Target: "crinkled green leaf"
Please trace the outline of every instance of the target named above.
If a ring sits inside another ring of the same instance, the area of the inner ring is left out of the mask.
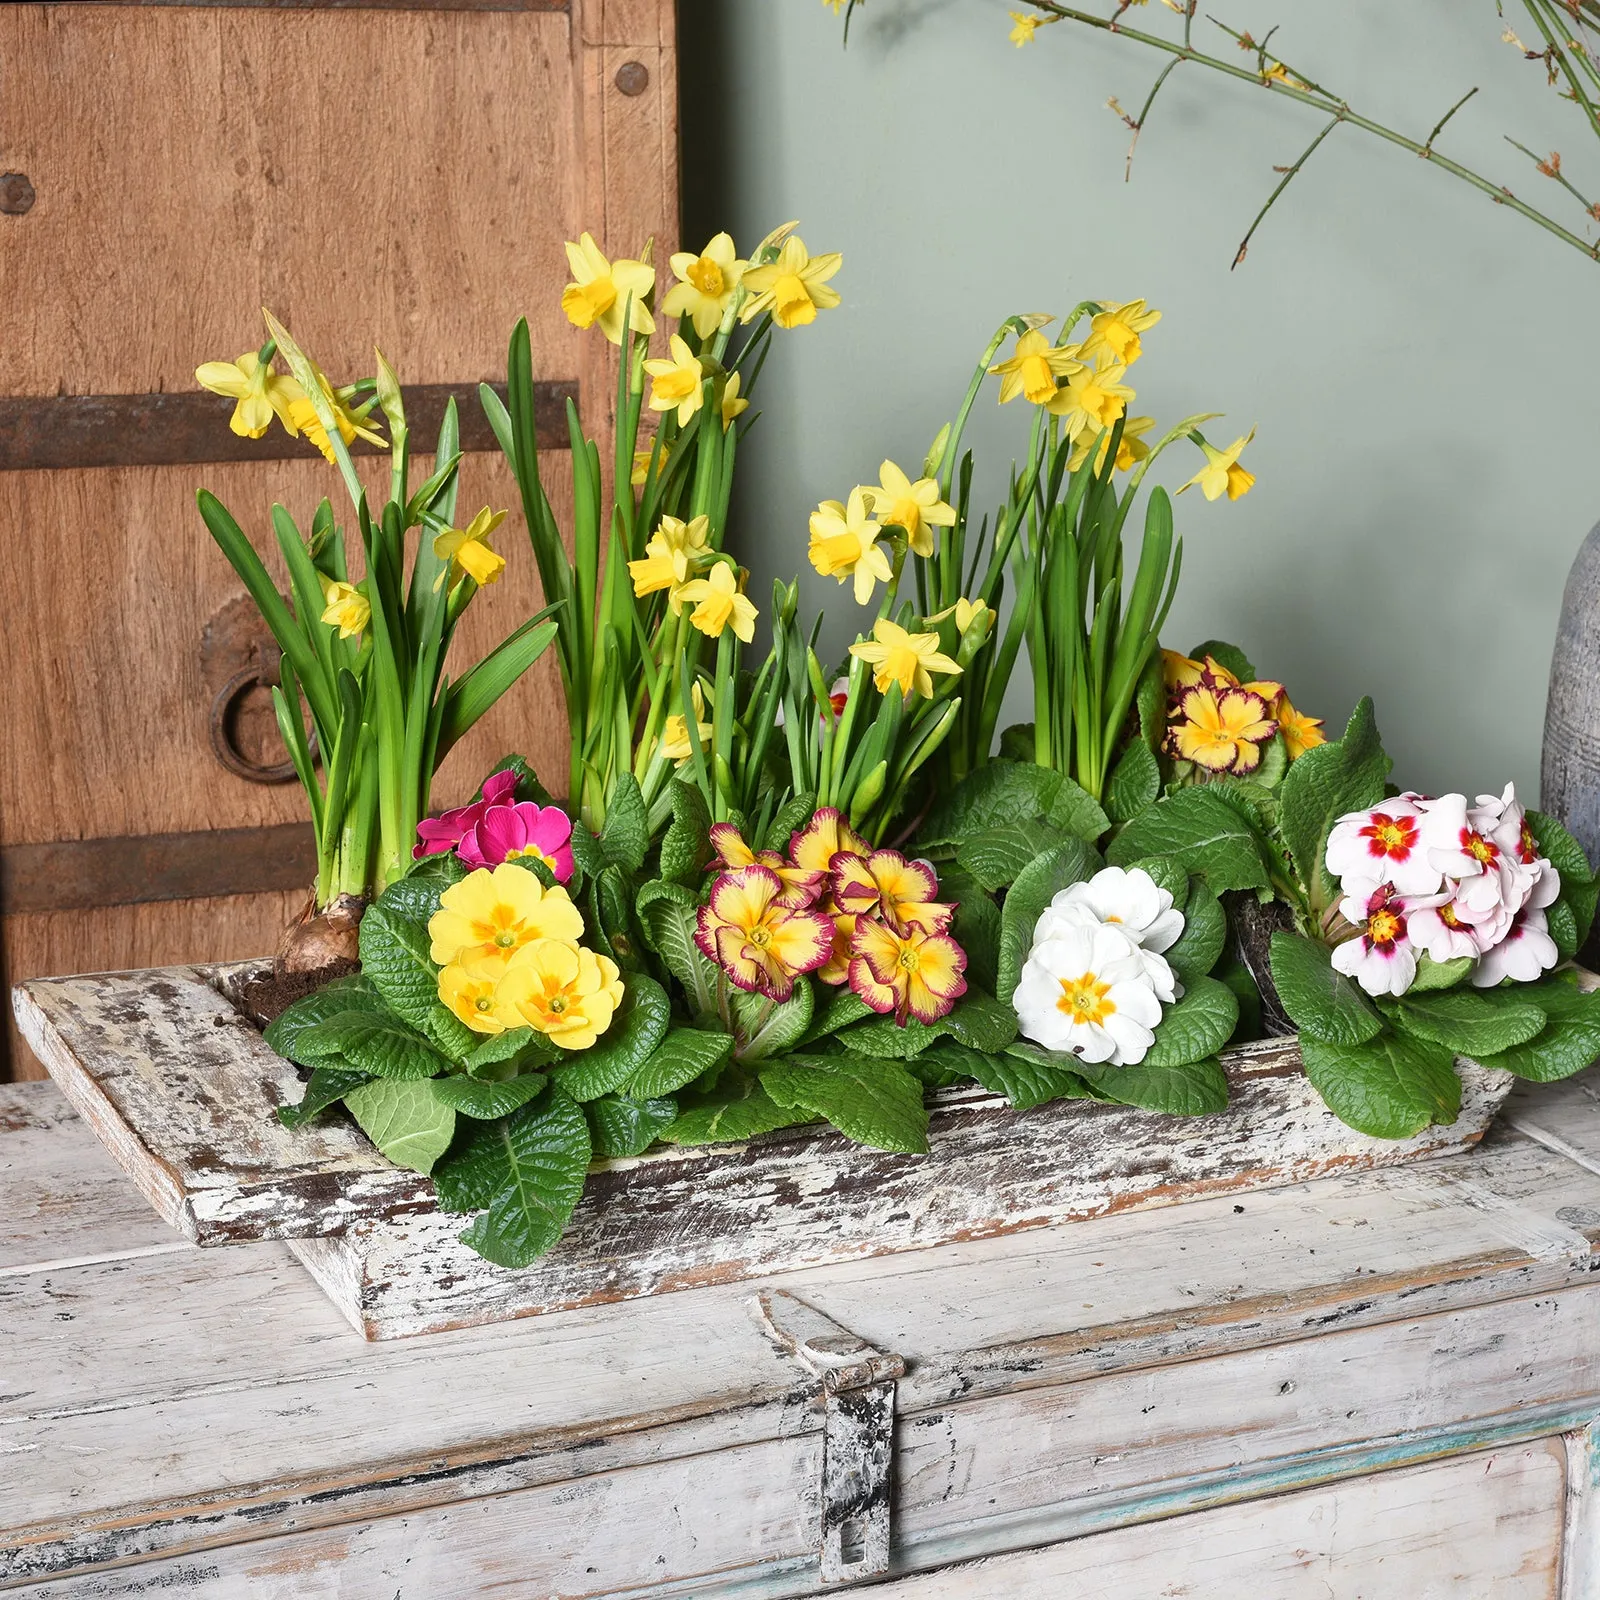
[[[542,1092],[548,1080],[543,1073],[529,1073],[499,1081],[485,1081],[466,1076],[456,1075],[436,1080],[432,1086],[437,1098],[452,1109],[475,1120],[488,1121],[510,1114]]]
[[[738,1051],[740,1059],[749,1062],[760,1061],[793,1048],[806,1033],[812,1020],[814,1003],[812,985],[806,978],[797,981],[790,1000],[776,1003],[764,996],[737,990],[731,991],[731,1010],[741,1042]]]
[[[313,1069],[301,1100],[297,1103],[280,1105],[277,1109],[279,1120],[286,1127],[296,1129],[344,1098],[347,1093],[371,1081],[369,1074],[332,1065],[323,1065]]]
[[[959,1042],[975,1050],[993,1052],[1002,1050],[1017,1037],[1017,1018],[1011,1005],[974,986],[969,986],[967,992],[943,1020],[944,1025]]]
[[[1001,924],[1001,912],[997,901],[969,875],[958,870],[949,870],[940,875],[940,899],[956,902],[956,913],[948,930],[968,956],[965,974],[967,983],[992,991],[996,983]]]
[[[892,1016],[873,1015],[870,1019],[839,1032],[835,1037],[838,1044],[856,1054],[905,1060],[916,1056],[950,1031],[943,1021],[926,1025],[910,1017],[902,1028]]]
[[[1558,1081],[1586,1069],[1600,1059],[1600,993],[1583,993],[1566,976],[1559,976],[1501,991],[1536,1006],[1549,1018],[1544,1029],[1530,1041],[1505,1051],[1477,1058],[1484,1066],[1504,1069],[1528,1080],[1543,1082]]]
[[[1379,1138],[1400,1139],[1410,1137],[1432,1124],[1451,1124],[1459,1116],[1461,1091],[1450,1048],[1387,1029],[1376,1038],[1361,1045],[1330,1044],[1306,1036],[1300,1041],[1307,1076],[1332,1111],[1345,1123],[1363,1133]]]
[[[1064,775],[1052,800],[1045,821],[1069,836],[1092,846],[1110,827],[1110,819],[1097,801],[1070,777]]]
[[[1213,1055],[1224,1047],[1233,1033],[1239,1011],[1237,999],[1227,986],[1209,977],[1200,977],[1189,983],[1183,996],[1164,1008],[1162,1018],[1155,1030],[1154,1042],[1139,1065],[1139,1069],[1153,1072],[1158,1069],[1184,1067]]]
[[[821,988],[817,993],[823,997],[815,1007],[813,1018],[800,1042],[803,1045],[836,1033],[860,1021],[878,1015],[848,987]]]
[[[643,1100],[669,1095],[721,1067],[726,1061],[733,1047],[733,1038],[728,1034],[681,1026],[670,1028],[656,1049],[627,1081],[623,1088],[629,1096]]]
[[[514,1075],[514,1071],[490,1071],[491,1068],[530,1068],[543,1065],[558,1058],[559,1050],[543,1035],[530,1028],[521,1027],[483,1038],[463,1062],[465,1069],[475,1076],[486,1076],[504,1079]]]
[[[662,879],[697,889],[713,856],[709,840],[710,813],[700,788],[675,778],[670,789],[672,820],[662,838],[659,857],[659,870]]]
[[[1046,1051],[1028,1041],[1015,1041],[997,1056],[981,1052],[968,1052],[969,1075],[991,1092],[1003,1094],[1016,1110],[1022,1111],[1059,1099],[1087,1098],[1090,1094],[1087,1084],[1076,1071],[1077,1057]]]
[[[1225,1072],[1215,1057],[1166,1066],[1151,1065],[1148,1057],[1141,1063],[1123,1066],[1079,1063],[1077,1070],[1084,1080],[1104,1097],[1120,1103],[1170,1115],[1205,1117],[1225,1110],[1228,1100],[1228,1086]]]
[[[607,801],[605,821],[600,837],[600,848],[607,861],[629,874],[639,873],[650,845],[648,810],[638,784],[631,773],[624,772],[616,778]]]
[[[1124,867],[1147,856],[1164,855],[1174,857],[1190,872],[1204,877],[1213,892],[1262,887],[1269,882],[1269,870],[1255,829],[1238,808],[1206,785],[1177,790],[1151,807],[1123,828],[1107,849],[1107,861]]]
[[[932,808],[918,832],[918,847],[928,849],[956,844],[979,832],[1004,825],[1047,816],[1061,786],[1061,774],[1028,762],[992,760],[974,770]]]
[[[1242,683],[1256,681],[1256,670],[1247,655],[1237,646],[1221,640],[1209,639],[1194,647],[1188,654],[1190,660],[1202,662],[1209,656]]]
[[[1476,964],[1475,957],[1465,956],[1449,962],[1436,963],[1423,951],[1418,957],[1417,972],[1408,992],[1413,994],[1452,988],[1463,980]]]
[[[449,1071],[450,1063],[425,1039],[394,1016],[368,1011],[344,1011],[300,1035],[299,1050],[312,1061],[337,1060],[352,1070],[387,1079],[424,1079]]]
[[[1118,824],[1130,822],[1154,804],[1159,797],[1161,782],[1159,762],[1149,745],[1141,739],[1137,739],[1126,747],[1113,768],[1107,787],[1105,810],[1111,822]]]
[[[761,1072],[762,1085],[777,1104],[821,1116],[858,1143],[881,1149],[909,1153],[924,1153],[927,1148],[927,1121],[923,1085],[898,1062],[841,1052],[837,1057],[792,1056],[768,1064]]]
[[[455,1111],[439,1099],[431,1082],[379,1080],[351,1089],[343,1099],[348,1110],[386,1159],[426,1175],[449,1146],[455,1131]]]
[[[360,923],[359,942],[363,972],[393,1012],[414,1029],[428,1036],[452,1061],[463,1061],[479,1043],[479,1036],[458,1020],[437,998],[438,970],[430,958],[430,940],[425,927],[404,916],[390,916],[381,901],[369,906]]]
[[[561,1091],[574,1100],[584,1102],[621,1088],[645,1063],[665,1039],[670,1018],[670,1000],[659,984],[641,973],[629,976],[622,1001],[605,1033],[587,1050],[567,1053],[550,1068]]]
[[[1066,830],[1043,821],[1025,820],[983,830],[964,839],[956,850],[956,863],[984,890],[992,891],[1006,887],[1037,857],[1065,841],[1069,836]]]
[[[360,974],[335,981],[295,1002],[264,1030],[265,1041],[279,1055],[300,1065],[312,1065],[312,1059],[301,1060],[298,1041],[306,1033],[332,1017],[350,1011],[362,1010],[385,1015],[388,1009],[368,978]]]
[[[1126,870],[1142,870],[1160,888],[1164,889],[1171,895],[1173,908],[1182,913],[1187,905],[1191,886],[1190,876],[1183,864],[1170,856],[1156,856],[1143,858],[1128,863]]]
[[[678,1112],[677,1101],[670,1097],[639,1099],[615,1095],[607,1095],[586,1104],[584,1108],[590,1126],[594,1156],[598,1159],[617,1159],[638,1156],[650,1147],[676,1119]]]
[[[809,791],[793,797],[779,808],[769,823],[759,847],[773,849],[783,853],[788,852],[793,834],[802,829],[810,820],[817,809],[815,793]]]
[[[1357,1045],[1375,1038],[1383,1028],[1383,1019],[1359,987],[1332,967],[1328,947],[1296,934],[1278,930],[1271,936],[1270,959],[1273,982],[1285,1011],[1305,1035],[1327,1043]]]
[[[1178,940],[1162,954],[1182,982],[1187,985],[1212,972],[1224,952],[1228,936],[1227,918],[1219,899],[1202,881],[1197,879],[1183,907],[1184,929]]]
[[[691,1011],[697,1016],[715,1016],[718,968],[701,953],[694,940],[698,905],[694,894],[684,887],[658,881],[645,885],[639,896],[639,915],[649,942],[673,977],[683,986]]]
[[[697,1145],[743,1141],[768,1132],[813,1120],[811,1114],[779,1106],[756,1081],[743,1085],[737,1094],[680,1110],[679,1117],[660,1135],[664,1140],[681,1145]]]
[[[1383,1007],[1392,1022],[1409,1034],[1446,1046],[1458,1054],[1478,1059],[1524,1044],[1538,1036],[1546,1027],[1546,1013],[1525,999],[1526,988],[1516,987],[1505,990],[1483,990],[1462,988],[1408,995]]]

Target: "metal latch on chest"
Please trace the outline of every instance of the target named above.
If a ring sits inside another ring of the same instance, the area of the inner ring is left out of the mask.
[[[786,1291],[762,1291],[750,1303],[766,1334],[821,1381],[824,1415],[821,1502],[821,1578],[827,1584],[880,1576],[889,1569],[892,1509],[892,1477],[896,1381],[906,1370],[902,1356],[885,1354]]]

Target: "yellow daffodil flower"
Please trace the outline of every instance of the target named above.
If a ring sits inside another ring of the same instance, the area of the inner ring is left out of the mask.
[[[672,714],[667,717],[658,752],[663,759],[670,760],[680,767],[693,758],[693,751],[689,738],[686,718],[681,714]],[[712,724],[706,720],[707,708],[701,684],[697,680],[692,689],[692,702],[696,719],[696,731],[701,749],[709,749],[714,730]]]
[[[990,374],[1001,376],[1000,404],[1006,404],[1020,393],[1033,404],[1044,404],[1057,393],[1057,380],[1083,369],[1078,345],[1052,345],[1038,329],[1029,329],[1019,336],[1012,356],[989,369]]]
[[[481,586],[497,582],[506,565],[505,558],[494,551],[488,542],[488,536],[505,519],[507,511],[492,512],[485,506],[466,529],[447,529],[433,540],[435,556],[451,563],[435,582],[435,589],[441,587],[448,576],[453,583],[464,573]]]
[[[910,549],[918,555],[931,556],[934,551],[933,527],[952,527],[957,519],[955,509],[941,500],[938,482],[928,476],[912,483],[905,472],[887,458],[880,465],[880,483],[876,486],[862,486],[860,491],[871,501],[874,517],[883,527],[898,526],[906,533]]]
[[[1134,390],[1120,382],[1127,369],[1119,363],[1110,363],[1099,367],[1085,366],[1070,376],[1066,382],[1046,404],[1046,409],[1062,419],[1064,431],[1075,441],[1086,429],[1096,431],[1111,427],[1123,414],[1127,403],[1134,398]]]
[[[650,408],[657,411],[676,411],[679,427],[685,427],[703,403],[705,375],[698,357],[681,337],[675,334],[670,339],[670,357],[647,360],[643,366],[653,380],[649,402]]]
[[[983,599],[971,600],[962,597],[953,605],[925,619],[930,623],[941,622],[953,616],[959,634],[965,635],[976,621],[983,627],[985,637],[992,628],[995,614]]]
[[[196,369],[195,379],[204,389],[237,400],[230,421],[230,430],[241,437],[260,438],[267,432],[275,414],[287,424],[290,406],[297,400],[305,400],[304,391],[292,377],[276,373],[270,363],[262,363],[257,352],[247,350],[233,362],[206,362]]]
[[[729,626],[741,642],[749,644],[753,637],[757,609],[742,592],[733,570],[726,562],[718,562],[706,576],[683,585],[675,595],[679,605],[693,605],[689,620],[698,630],[715,639]]]
[[[646,481],[653,452],[651,448],[634,451],[630,482],[635,487],[642,486]]]
[[[824,577],[833,576],[840,584],[853,575],[855,600],[861,605],[870,600],[876,581],[888,583],[893,575],[886,552],[877,544],[882,524],[870,518],[867,492],[858,486],[851,494],[847,506],[831,500],[822,502],[810,518],[810,540],[808,555],[815,569]]]
[[[358,437],[380,447],[385,445],[384,437],[368,425],[368,414],[373,400],[353,409],[347,402],[354,390],[345,388],[335,391],[324,375],[317,372],[318,381],[325,400],[333,414],[342,440],[347,447]],[[303,433],[331,465],[335,459],[331,444],[313,403],[302,390],[298,397],[290,400],[283,420],[287,431],[292,434]]]
[[[1254,475],[1237,463],[1243,450],[1253,439],[1256,431],[1253,427],[1248,434],[1237,439],[1224,451],[1219,451],[1200,438],[1199,443],[1207,459],[1207,465],[1179,489],[1180,493],[1192,486],[1199,486],[1207,501],[1215,501],[1225,493],[1230,501],[1235,501],[1247,494],[1256,481]]]
[[[740,395],[742,374],[734,371],[728,378],[723,390],[719,406],[722,428],[725,433],[732,422],[748,408],[750,401]]]
[[[625,313],[631,333],[649,335],[655,331],[655,323],[645,300],[655,286],[655,268],[643,262],[625,258],[609,261],[587,231],[576,244],[566,241],[565,249],[574,280],[564,288],[561,305],[571,323],[582,330],[597,325],[612,344],[621,344]]]
[[[1084,345],[1086,358],[1104,349],[1114,361],[1130,367],[1142,354],[1141,334],[1161,320],[1162,312],[1148,310],[1144,298],[1125,303],[1103,302],[1103,309],[1091,319],[1091,334]]]
[[[1149,447],[1141,437],[1154,427],[1155,419],[1151,417],[1131,417],[1126,420],[1118,448],[1115,470],[1125,472],[1149,456]],[[1069,461],[1069,470],[1076,471],[1088,458],[1091,449],[1095,449],[1095,472],[1102,471],[1112,434],[1108,429],[1095,434],[1086,429],[1079,437]]]
[[[728,310],[749,264],[736,258],[736,249],[730,234],[721,231],[712,239],[698,256],[688,251],[671,255],[670,266],[679,281],[669,289],[662,305],[664,314],[681,318],[689,317],[702,341],[711,338],[716,332]]]
[[[438,978],[438,999],[461,1021],[478,1034],[494,1035],[505,1031],[508,1025],[496,1012],[496,991],[506,966],[505,961],[494,957],[471,956],[463,961],[453,962],[443,967]],[[521,1026],[520,1020],[509,1026]]]
[[[703,514],[686,523],[677,517],[665,516],[647,544],[645,557],[627,562],[636,598],[665,589],[672,591],[673,609],[676,615],[679,588],[687,582],[693,563],[712,555],[709,543],[709,518]]]
[[[1286,693],[1280,693],[1273,705],[1272,714],[1284,739],[1287,754],[1291,762],[1313,749],[1327,742],[1323,731],[1323,719],[1311,718],[1297,711],[1290,702]]]
[[[355,585],[321,576],[321,585],[326,605],[320,617],[321,623],[338,628],[340,637],[344,639],[361,636],[369,621],[371,608],[365,595]]]
[[[610,958],[565,942],[547,939],[523,945],[513,956],[496,988],[496,1016],[508,1027],[530,1026],[565,1050],[589,1049],[609,1026],[625,992],[618,966]]]
[[[785,239],[775,263],[747,268],[743,276],[743,285],[753,295],[742,308],[741,321],[748,323],[769,310],[779,326],[787,330],[813,323],[819,310],[837,307],[841,296],[827,284],[842,266],[842,254],[832,253],[811,258],[799,237],[792,235]]]
[[[1041,21],[1040,17],[1013,11],[1008,13],[1014,25],[1009,34],[1009,40],[1020,49],[1032,41]]]
[[[913,634],[886,619],[875,622],[873,642],[856,642],[849,653],[875,666],[874,683],[880,693],[887,693],[890,684],[897,684],[907,699],[915,692],[931,699],[934,691],[931,673],[957,674],[962,670],[957,662],[939,651],[939,635],[935,632]]]
[[[491,868],[478,868],[440,894],[440,909],[428,920],[431,959],[442,966],[485,960],[507,961],[519,947],[535,941],[551,939],[576,944],[583,934],[583,918],[563,887],[545,888],[536,874],[511,862]]]

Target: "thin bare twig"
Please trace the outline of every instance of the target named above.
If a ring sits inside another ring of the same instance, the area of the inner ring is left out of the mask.
[[[1244,260],[1255,231],[1272,206],[1327,136],[1346,119],[1342,114],[1335,114],[1293,165],[1284,170],[1284,174],[1251,224],[1239,247],[1229,270],[1234,270]]]
[[[1463,106],[1480,91],[1475,85],[1453,105],[1433,128],[1423,146],[1424,151],[1431,151],[1434,141],[1446,125]]]

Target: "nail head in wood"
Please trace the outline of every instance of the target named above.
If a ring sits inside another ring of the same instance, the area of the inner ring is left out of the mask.
[[[18,173],[0,174],[0,213],[11,215],[24,215],[31,209],[36,197],[33,185],[26,175]]]
[[[648,86],[650,79],[649,71],[640,61],[627,61],[618,68],[614,81],[619,91],[627,96],[636,97],[642,94]]]

